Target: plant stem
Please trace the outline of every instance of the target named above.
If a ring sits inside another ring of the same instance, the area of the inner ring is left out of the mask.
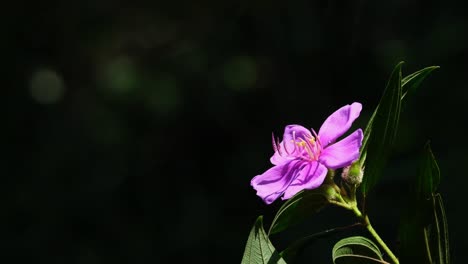
[[[372,226],[367,215],[363,215],[356,206],[353,206],[353,211],[357,217],[361,219],[366,228],[369,232],[384,250],[395,264],[399,264],[399,260],[398,259],[393,253],[390,249],[381,238]]]
[[[384,250],[395,264],[399,264],[399,260],[381,238],[372,226],[367,215],[362,213],[359,209],[357,205],[355,193],[350,201],[345,201],[340,193],[335,196],[337,201],[332,200],[331,203],[349,210],[353,211],[357,218],[358,218],[363,222],[361,222],[378,243]],[[352,192],[353,193],[355,192],[355,188]]]

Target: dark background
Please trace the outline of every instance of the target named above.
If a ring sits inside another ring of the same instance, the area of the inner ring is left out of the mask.
[[[70,1],[16,1],[2,7],[2,107],[2,182],[0,186],[0,236],[4,258],[14,257],[16,263],[172,263],[177,261],[199,263],[239,263],[251,227],[258,215],[263,214],[267,226],[281,202],[265,206],[250,186],[250,179],[270,167],[271,131],[281,136],[285,125],[295,123],[318,129],[325,118],[341,106],[357,101],[365,107],[355,127],[363,127],[377,104],[391,70],[399,60],[405,60],[404,75],[430,65],[441,65],[425,82],[406,107],[402,116],[400,133],[386,175],[369,199],[369,208],[375,227],[394,249],[397,243],[397,228],[408,180],[414,169],[414,163],[425,142],[430,139],[443,176],[440,189],[445,200],[450,230],[453,261],[461,262],[467,234],[463,217],[466,170],[466,120],[468,53],[468,12],[465,1],[295,1],[279,4],[262,1],[136,1]],[[301,226],[271,238],[279,250],[300,236],[352,222],[350,215],[329,207]],[[331,247],[343,234],[312,245],[301,258],[305,263],[331,263]]]

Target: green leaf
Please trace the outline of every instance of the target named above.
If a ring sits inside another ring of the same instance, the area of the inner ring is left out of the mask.
[[[406,210],[401,219],[399,230],[399,238],[400,244],[399,255],[401,263],[411,263],[432,264],[431,251],[429,243],[429,232],[428,228],[431,217],[428,213],[426,205],[418,207],[414,201]]]
[[[413,73],[403,78],[401,82],[402,90],[403,93],[401,99],[403,100],[407,95],[408,94],[414,93],[414,92],[419,86],[426,77],[434,70],[440,68],[439,66],[430,66]]]
[[[336,234],[357,226],[361,226],[361,223],[357,223],[352,225],[342,227],[338,227],[319,232],[302,238],[294,242],[279,254],[288,262],[293,262],[296,256],[305,250],[305,248],[309,246],[321,238]]]
[[[424,148],[423,154],[421,158],[418,176],[416,180],[416,194],[417,198],[422,199],[428,199],[435,193],[440,182],[440,172],[439,167],[432,152],[429,141],[427,142]]]
[[[385,165],[389,150],[396,135],[399,118],[403,99],[409,94],[413,93],[420,85],[425,78],[434,70],[439,68],[439,66],[430,66],[413,73],[401,79],[401,67],[404,62],[400,62],[394,69],[388,83],[380,102],[374,111],[365,129],[361,151],[360,163],[362,168],[366,160],[370,140],[374,146],[370,150],[372,156],[371,160],[367,163],[365,181],[361,186],[364,196],[376,184],[379,178],[381,171]],[[400,83],[398,87],[398,79],[400,79]],[[396,99],[400,97],[400,102]],[[374,122],[376,118],[376,116],[378,121]]]
[[[270,227],[269,235],[277,233],[282,231],[293,225],[298,223],[313,213],[317,212],[328,204],[328,200],[334,198],[335,190],[330,184],[323,184],[319,188],[312,190],[303,190],[284,203],[280,208],[274,218]]]
[[[275,263],[286,264],[269,240],[267,235],[263,227],[263,217],[259,216],[256,221],[250,233],[245,249],[241,264],[271,264]]]
[[[440,171],[436,160],[431,150],[429,141],[425,146],[419,162],[419,169],[413,184],[410,188],[410,197],[404,202],[409,205],[402,217],[400,228],[401,256],[402,263],[429,263],[448,264],[450,260],[449,247],[448,228],[447,221],[443,204],[440,194],[436,193],[440,180]]]
[[[280,253],[280,256],[286,260],[288,262],[292,262],[294,261],[296,256],[302,252],[305,248],[308,245],[318,240],[319,238],[325,236],[321,234],[319,235],[314,234],[312,235],[301,238],[293,243]]]
[[[440,194],[435,194],[432,198],[433,204],[433,208],[434,218],[436,229],[434,234],[435,238],[433,243],[433,247],[438,249],[432,251],[436,254],[432,259],[437,259],[439,264],[446,264],[450,263],[450,259],[448,229],[448,225],[442,198]]]
[[[373,188],[378,181],[382,170],[385,165],[390,150],[394,140],[395,140],[400,116],[402,91],[401,82],[401,69],[403,62],[400,62],[394,69],[392,73],[385,89],[383,95],[364,132],[363,144],[361,148],[361,156],[360,161],[362,165],[365,160],[365,174],[360,188],[365,196],[371,188]]]
[[[382,254],[376,244],[370,240],[364,237],[360,236],[353,236],[341,240],[335,244],[332,251],[332,255],[333,263],[338,264],[365,263],[387,263],[382,259]]]
[[[364,164],[366,160],[367,153],[367,149],[370,135],[371,135],[373,122],[378,110],[378,106],[377,106],[369,120],[364,131],[363,140],[362,145],[360,151],[360,162],[361,168],[364,167]]]
[[[412,205],[410,214],[407,213],[400,230],[401,252],[401,257],[402,263],[415,263],[440,264],[450,264],[450,258],[449,240],[448,231],[448,226],[442,199],[441,195],[437,193],[427,200],[420,200],[417,207]],[[423,210],[424,214],[419,213]]]

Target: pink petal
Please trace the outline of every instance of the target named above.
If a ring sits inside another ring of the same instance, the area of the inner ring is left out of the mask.
[[[290,155],[288,155],[285,153],[282,155],[281,155],[276,151],[270,159],[270,162],[274,165],[280,165],[290,161],[294,159],[295,159],[295,157]]]
[[[356,102],[352,104],[344,106],[339,109],[332,114],[325,120],[320,129],[318,133],[321,142],[324,148],[325,147],[332,143],[336,141],[336,139],[344,134],[351,126],[353,122],[359,115],[362,109],[362,105]]]
[[[281,196],[295,178],[297,177],[301,170],[301,169],[308,163],[300,160],[293,160],[291,161],[271,168],[262,174],[255,177],[251,180],[251,184],[256,191],[257,191],[257,195],[263,199],[265,203],[270,204],[276,200],[280,196]]]
[[[284,200],[289,199],[300,191],[304,189],[314,189],[319,187],[323,182],[327,174],[327,168],[323,165],[318,162],[315,161],[307,163],[309,164],[303,168],[300,172],[298,176],[286,190],[282,199]]]
[[[363,137],[363,133],[361,129],[359,129],[354,132],[345,138],[323,149],[321,154],[319,158],[319,162],[323,163],[327,168],[333,169],[342,168],[350,165],[351,163],[359,158],[359,150],[362,144]]]
[[[283,142],[281,142],[281,147],[283,151],[284,152],[289,153],[293,156],[297,156],[299,154],[294,152],[295,148],[296,149],[295,145],[294,138],[298,139],[301,138],[311,138],[312,136],[311,131],[302,126],[298,125],[288,125],[285,129],[283,137]],[[285,150],[286,147],[286,152]]]
[[[301,153],[297,150],[294,141],[295,137],[298,141],[300,137],[301,138],[311,138],[312,136],[311,131],[302,126],[298,125],[288,125],[285,129],[283,137],[283,141],[279,143],[277,147],[279,148],[273,155],[270,159],[270,162],[275,165],[280,165],[286,162],[288,162],[300,156]]]

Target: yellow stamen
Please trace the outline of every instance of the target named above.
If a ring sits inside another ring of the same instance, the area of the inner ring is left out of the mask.
[[[315,139],[316,138],[312,137],[310,138],[309,139],[309,140],[311,144],[315,144]]]
[[[300,138],[301,141],[300,142],[296,142],[296,145],[300,147],[303,147],[306,151],[311,159],[314,159],[314,155],[310,145],[308,144],[307,143],[303,138]]]

